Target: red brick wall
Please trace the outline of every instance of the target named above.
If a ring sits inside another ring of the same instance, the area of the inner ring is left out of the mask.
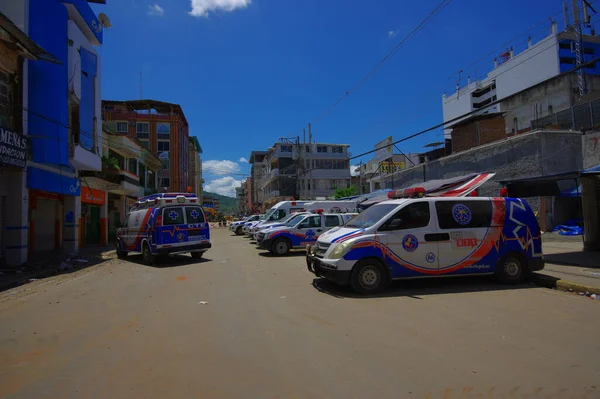
[[[452,151],[457,152],[464,151],[477,146],[497,141],[506,138],[504,118],[499,117],[472,122],[452,129]]]

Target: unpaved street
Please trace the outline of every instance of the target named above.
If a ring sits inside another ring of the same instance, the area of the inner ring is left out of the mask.
[[[66,279],[41,280],[3,295],[0,305],[0,398],[461,398],[465,397],[600,398],[600,302],[535,286],[503,287],[486,278],[461,280],[447,279],[398,283],[377,299],[356,297],[351,292],[317,280],[306,270],[303,253],[279,259],[264,255],[246,240],[221,229],[213,229],[213,247],[199,264],[186,257],[169,261],[167,267],[142,266],[139,257],[105,263]]]

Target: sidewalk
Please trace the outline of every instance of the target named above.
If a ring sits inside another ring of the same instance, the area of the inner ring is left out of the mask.
[[[26,265],[16,268],[4,268],[0,270],[0,292],[22,285],[35,280],[61,274],[68,273],[83,269],[116,258],[116,252],[113,247],[92,246],[83,248],[77,254],[73,254],[65,252],[52,252],[41,254],[32,254]]]
[[[541,286],[579,293],[600,295],[600,252],[583,252],[583,246],[581,236],[573,237],[565,237],[550,233],[546,233],[543,237],[543,244],[544,258],[546,262],[545,267],[542,271],[534,273],[532,277],[533,282]]]

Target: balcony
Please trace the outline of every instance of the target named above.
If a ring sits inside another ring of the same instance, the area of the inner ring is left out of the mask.
[[[93,182],[106,187],[107,191],[114,194],[123,195],[139,196],[140,192],[140,177],[130,172],[103,165],[101,172],[86,172],[82,173],[82,177],[85,177],[87,182],[91,183]]]
[[[268,184],[272,182],[272,180],[279,176],[279,169],[275,168],[277,169],[272,169],[269,173],[265,175],[264,179],[262,179],[262,183],[261,188],[265,188]]]
[[[101,157],[97,154],[85,148],[78,144],[73,147],[72,157],[71,161],[74,167],[82,171],[100,171],[102,167]]]

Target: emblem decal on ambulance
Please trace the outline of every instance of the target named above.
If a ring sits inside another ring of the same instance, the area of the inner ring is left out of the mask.
[[[169,213],[169,215],[170,219],[174,221],[177,220],[178,216],[178,213],[174,210]]]
[[[306,238],[312,239],[314,238],[316,234],[314,230],[310,229],[306,231]]]
[[[466,225],[470,223],[472,218],[471,212],[470,209],[466,206],[462,204],[457,204],[453,206],[452,210],[452,214],[454,219],[458,224],[462,225]]]
[[[402,241],[402,245],[404,249],[408,252],[413,252],[417,249],[419,244],[418,240],[415,236],[411,234],[408,234],[403,237]]]
[[[429,252],[426,256],[426,260],[428,263],[432,263],[435,262],[436,257],[434,253],[433,252]]]
[[[184,235],[183,233],[179,233],[177,236],[178,241],[183,241],[184,239]]]
[[[194,210],[189,214],[193,217],[191,218],[198,219],[199,215],[199,213],[195,210]]]

